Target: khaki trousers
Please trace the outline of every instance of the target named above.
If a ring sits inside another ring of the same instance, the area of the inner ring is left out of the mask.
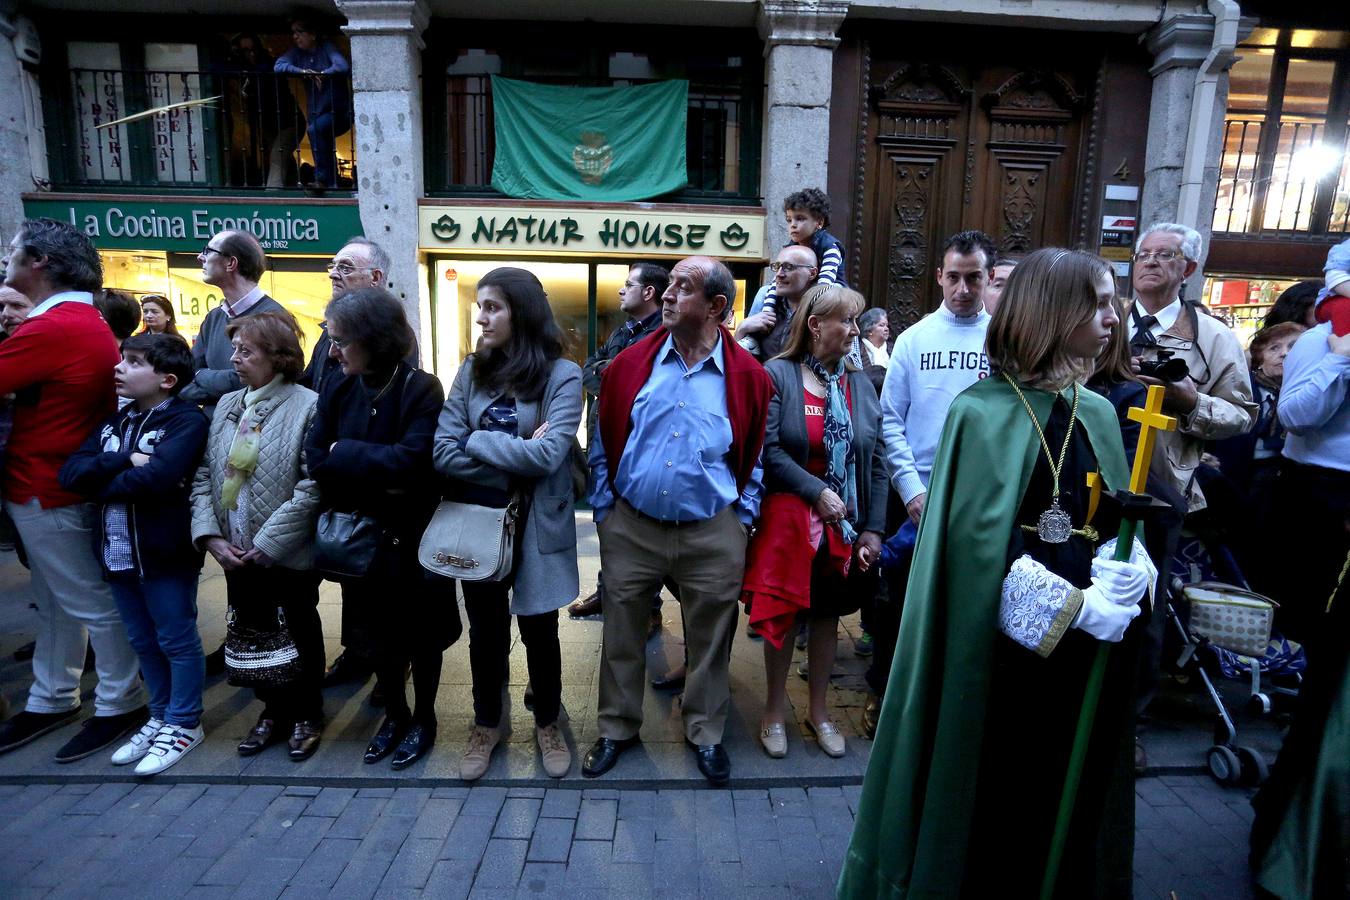
[[[602,577],[606,589],[599,691],[598,730],[601,737],[624,739],[636,736],[641,728],[646,680],[646,639],[652,596],[667,578],[678,584],[688,658],[683,710],[686,739],[697,745],[721,744],[730,702],[729,677],[730,646],[737,625],[747,537],[732,504],[708,520],[690,524],[665,524],[641,515],[620,499],[598,528]]]

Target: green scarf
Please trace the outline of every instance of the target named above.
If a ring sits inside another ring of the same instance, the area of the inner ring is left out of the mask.
[[[258,404],[273,397],[285,383],[281,375],[277,375],[266,385],[257,389],[246,389],[241,399],[242,409],[225,463],[225,480],[222,486],[220,501],[224,509],[232,511],[237,509],[239,492],[245,482],[253,473],[257,466],[260,454],[261,422],[254,419]]]

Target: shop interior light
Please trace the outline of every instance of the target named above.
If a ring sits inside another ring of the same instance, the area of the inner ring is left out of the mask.
[[[1318,143],[1303,148],[1295,152],[1291,161],[1292,174],[1299,180],[1310,182],[1318,181],[1340,168],[1342,160],[1342,152],[1326,144]]]

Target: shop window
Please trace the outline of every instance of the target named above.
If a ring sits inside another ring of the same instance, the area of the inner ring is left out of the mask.
[[[220,290],[201,281],[201,265],[193,254],[150,251],[101,251],[105,287],[124,290],[137,297],[155,294],[167,297],[173,306],[177,330],[189,342],[194,340],[207,313],[221,303]],[[260,284],[265,292],[292,313],[303,330],[306,353],[318,335],[325,307],[331,298],[331,284],[324,268],[327,258],[273,258]]]
[[[433,312],[436,371],[448,389],[461,362],[474,348],[482,330],[476,323],[478,312],[476,301],[478,281],[491,270],[505,265],[526,269],[536,275],[545,289],[556,320],[563,333],[566,356],[581,365],[588,354],[589,330],[589,288],[590,266],[585,263],[564,263],[515,260],[464,260],[440,259],[435,262]]]

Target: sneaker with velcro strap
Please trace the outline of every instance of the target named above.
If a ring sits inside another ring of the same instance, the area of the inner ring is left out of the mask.
[[[204,739],[204,729],[199,725],[193,728],[164,724],[155,736],[147,753],[134,770],[136,775],[144,776],[155,775],[171,767]]]
[[[111,761],[114,765],[125,765],[137,762],[147,754],[155,737],[165,723],[157,718],[151,717],[145,724],[112,754]]]

